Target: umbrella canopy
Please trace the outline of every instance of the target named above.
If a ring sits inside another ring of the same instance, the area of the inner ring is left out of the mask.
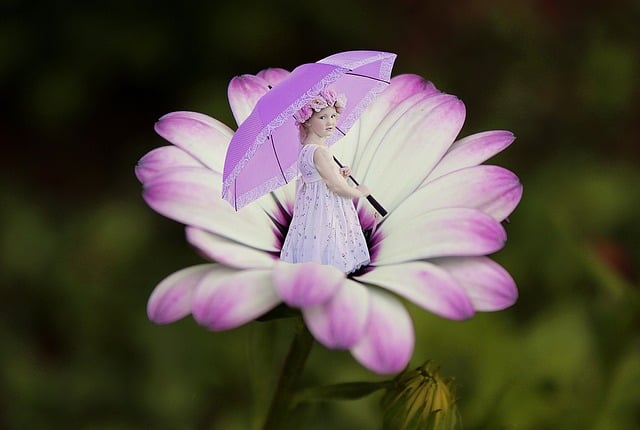
[[[330,84],[338,93],[346,94],[347,104],[337,121],[336,132],[326,140],[329,145],[344,136],[378,94],[388,86],[396,54],[377,51],[349,51],[332,55],[317,62],[304,64],[294,69],[291,74],[260,98],[251,113],[236,131],[227,150],[223,174],[222,196],[237,210],[267,193],[284,185],[297,176],[297,159],[300,146],[298,130],[293,115],[304,106],[324,88]]]

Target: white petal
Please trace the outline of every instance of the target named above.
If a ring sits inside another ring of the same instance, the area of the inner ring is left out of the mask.
[[[385,118],[393,109],[397,118],[401,117],[402,113],[417,101],[439,93],[432,83],[427,81],[423,77],[413,74],[403,74],[392,77],[390,84],[376,99],[363,114],[357,124],[357,130],[352,129],[347,135],[353,135],[358,142],[354,148],[357,152],[352,167],[361,166],[365,170],[369,164],[371,156],[379,144],[379,139],[374,143],[372,136]],[[412,102],[405,104],[405,109],[394,109],[400,104],[411,98]],[[359,158],[363,156],[369,161],[359,162]],[[372,151],[365,156],[367,151]]]
[[[191,311],[192,296],[195,288],[202,278],[217,267],[211,264],[205,264],[186,268],[174,273],[166,278],[157,285],[149,298],[147,306],[147,313],[150,320],[159,324],[167,324],[178,320],[188,315]]]
[[[522,193],[522,185],[517,177],[512,172],[497,166],[482,165],[455,171],[426,184],[411,195],[383,221],[390,227],[402,225],[420,215],[436,209],[462,207],[478,209],[490,215],[499,221],[504,220],[515,208],[520,200]]]
[[[135,168],[135,173],[140,182],[144,183],[147,182],[156,176],[170,169],[181,167],[203,167],[202,163],[183,150],[175,146],[164,146],[153,149],[141,158]]]
[[[456,170],[481,164],[507,147],[515,140],[515,136],[510,131],[498,130],[493,130],[479,133],[468,136],[455,142],[430,175],[429,181],[448,173]]]
[[[274,266],[275,257],[271,254],[247,246],[201,229],[188,226],[186,229],[186,235],[188,242],[199,250],[203,255],[212,260],[220,263],[226,266],[241,269],[268,269]]]
[[[348,349],[355,345],[362,337],[367,321],[369,306],[369,293],[366,287],[347,278],[340,289],[328,302],[315,306],[303,309],[304,319],[310,331],[319,342],[331,349]]]
[[[470,318],[474,315],[474,307],[465,290],[446,270],[428,262],[412,262],[398,265],[377,267],[365,274],[357,277],[356,280],[382,287],[407,299],[425,309],[444,318],[459,320]]]
[[[514,280],[504,268],[492,260],[486,257],[463,257],[438,260],[437,265],[448,271],[465,290],[471,299],[476,310],[481,311],[496,311],[504,309],[514,304],[519,296]]]
[[[253,320],[267,312],[280,303],[280,299],[273,288],[271,281],[271,272],[267,270],[245,270],[239,271],[222,268],[214,273],[210,273],[201,280],[193,294],[192,314],[199,323],[215,331],[227,330],[237,327]]]
[[[270,68],[261,71],[256,75],[245,74],[232,79],[228,87],[228,96],[230,107],[238,125],[242,123],[250,114],[254,108],[257,102],[270,88],[275,86],[291,73],[287,70],[279,68]]]
[[[231,129],[219,121],[206,115],[196,112],[180,111],[167,114],[160,118],[155,125],[156,132],[170,142],[186,151],[211,169],[217,172],[222,172],[226,150],[233,134]]]
[[[428,105],[432,108],[433,102],[427,100],[441,100],[442,93],[420,93],[410,94],[403,93],[401,98],[389,104],[379,104],[378,98],[361,117],[357,138],[357,145],[356,152],[352,167],[361,179],[369,170],[381,146],[395,146],[399,144],[389,138],[390,132],[400,122],[404,121],[404,117],[411,112],[419,113],[425,109],[415,109],[417,106]],[[380,97],[392,89],[388,87]]]
[[[492,253],[502,248],[506,240],[506,233],[500,223],[488,215],[478,210],[462,208],[452,208],[432,211],[414,218],[409,222],[400,225],[382,224],[381,228],[374,234],[371,252],[373,265],[386,265],[438,257],[484,255]]]
[[[257,76],[247,74],[234,77],[230,82],[228,88],[228,98],[231,109],[237,124],[240,125],[250,114],[258,101],[269,89],[269,83]]]
[[[280,251],[276,244],[276,239],[272,222],[257,205],[250,205],[237,212],[226,201],[221,198],[221,183],[220,176],[214,172],[206,169],[190,168],[179,168],[168,171],[154,178],[145,185],[143,192],[144,199],[154,210],[177,221],[200,228],[245,245],[267,251]]]
[[[370,305],[367,326],[363,337],[351,350],[352,355],[365,367],[379,374],[392,374],[403,370],[409,362],[413,352],[415,341],[413,325],[409,314],[405,307],[395,298],[385,293],[370,289]]]
[[[275,266],[273,272],[273,281],[275,289],[285,303],[292,307],[302,308],[317,305],[325,302],[331,298],[341,286],[345,280],[345,274],[338,269],[332,266],[313,263],[302,263],[294,264],[278,261]]]
[[[388,126],[384,138],[384,144],[379,146],[364,177],[363,181],[370,189],[375,197],[388,210],[392,210],[409,195],[416,190],[453,142],[464,121],[465,113],[464,106],[460,100],[452,96],[442,94],[425,99],[413,106],[399,119]]]

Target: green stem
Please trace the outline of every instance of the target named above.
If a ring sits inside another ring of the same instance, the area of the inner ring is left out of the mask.
[[[292,342],[281,371],[280,376],[264,426],[262,430],[281,430],[286,427],[285,422],[287,418],[289,410],[297,382],[303,370],[313,344],[313,337],[302,320],[298,320],[296,334]]]

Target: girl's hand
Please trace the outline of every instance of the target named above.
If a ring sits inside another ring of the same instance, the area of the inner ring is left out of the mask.
[[[370,195],[371,193],[366,185],[362,184],[361,184],[356,187],[363,195],[363,197],[366,197]]]
[[[344,166],[340,168],[340,172],[341,176],[345,177],[345,178],[349,177],[352,173],[351,168],[347,166]]]

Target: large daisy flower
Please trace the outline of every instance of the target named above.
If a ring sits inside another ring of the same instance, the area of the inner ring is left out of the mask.
[[[328,348],[349,350],[356,360],[375,373],[390,374],[404,369],[411,359],[415,341],[413,323],[404,301],[445,318],[459,320],[471,318],[476,311],[497,311],[513,305],[517,297],[516,285],[508,272],[487,256],[503,248],[507,237],[502,224],[521,199],[522,187],[516,175],[501,167],[481,164],[513,142],[514,136],[508,131],[487,131],[456,140],[465,118],[465,107],[457,97],[440,92],[430,83],[417,75],[394,76],[390,84],[346,136],[334,145],[333,151],[374,194],[390,213],[380,218],[363,198],[358,203],[358,216],[367,233],[371,264],[348,276],[333,267],[313,263],[291,264],[280,261],[279,253],[291,219],[294,197],[294,184],[287,185],[236,212],[221,196],[221,178],[226,150],[234,131],[214,118],[195,112],[172,112],[160,118],[154,129],[171,144],[152,150],[139,161],[135,173],[143,185],[143,198],[156,212],[186,225],[186,238],[209,262],[177,271],[159,283],[148,300],[148,317],[154,322],[165,325],[191,314],[199,323],[214,331],[231,329],[247,323],[283,304],[299,310],[315,339]],[[228,92],[231,109],[238,124],[246,118],[260,96],[289,73],[283,69],[268,69],[256,75],[244,75],[231,80]]]

